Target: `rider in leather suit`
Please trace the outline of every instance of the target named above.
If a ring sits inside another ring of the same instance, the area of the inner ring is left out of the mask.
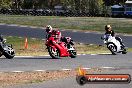
[[[110,35],[114,37],[115,35],[114,29],[113,31],[111,25],[106,25],[105,28],[105,32],[106,30],[105,34],[112,34]],[[119,37],[115,37],[117,41],[118,40],[122,46],[123,49],[125,46],[123,43],[121,38]]]

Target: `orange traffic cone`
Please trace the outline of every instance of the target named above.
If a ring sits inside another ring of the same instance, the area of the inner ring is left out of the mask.
[[[28,49],[28,40],[29,39],[25,38],[25,43],[24,48],[27,49]]]

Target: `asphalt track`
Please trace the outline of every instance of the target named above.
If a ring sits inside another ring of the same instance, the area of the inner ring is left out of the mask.
[[[0,58],[0,72],[21,71],[28,71],[47,70],[53,70],[70,69],[74,69],[81,65],[82,66],[85,68],[104,67],[111,67],[117,69],[118,69],[117,73],[124,73],[131,74],[132,76],[132,57],[132,53],[129,53],[125,55],[120,54],[118,55],[103,54],[97,55],[80,55],[76,58],[68,58],[56,59],[52,59],[48,56],[29,57],[16,57],[13,59],[6,59],[3,57]],[[9,25],[0,25],[0,33],[4,35],[11,36],[16,36],[27,37],[44,39],[45,37],[45,32],[43,29],[39,28],[21,27],[20,27],[13,25],[7,26]],[[80,87],[75,81],[74,76],[73,78],[63,79],[55,81],[51,81],[39,84],[27,85],[15,87],[18,88],[68,88],[66,87],[73,88],[80,88]],[[63,35],[65,36],[69,36],[71,37],[77,42],[93,44],[103,44],[100,38],[103,35],[101,34],[93,33],[89,33],[66,31],[62,31]],[[132,88],[132,85],[130,84],[125,84],[119,85],[121,84],[115,85],[98,84],[94,85],[90,84],[90,86],[88,85],[83,86],[82,88],[89,88],[87,87],[94,88]],[[121,36],[120,34],[121,37],[124,41],[127,47],[132,47],[132,36]],[[114,73],[113,69],[112,72]],[[13,87],[11,88],[16,88],[14,87]]]
[[[29,84],[21,85],[6,87],[9,88],[132,88],[132,83],[128,84],[86,84],[82,86],[81,87],[78,83],[77,85],[76,78],[75,77],[71,77],[71,78],[62,79],[51,81],[40,83]]]
[[[74,69],[78,67],[79,66],[83,66],[85,68],[103,67],[108,67],[121,68],[132,69],[132,53],[129,53],[125,55],[120,54],[118,55],[103,54],[101,55],[80,55],[76,58],[70,58],[54,59],[50,58],[52,57],[46,56],[30,57],[16,57],[13,59],[5,59],[4,57],[0,58],[0,72],[17,71],[27,71],[44,70],[53,70],[70,69]]]
[[[44,30],[45,29],[33,27],[22,26],[20,27],[16,25],[12,25],[0,24],[0,32],[2,35],[11,36],[15,36],[26,37],[37,38],[44,39],[46,34]],[[103,45],[103,43],[101,39],[100,39],[103,34],[95,33],[88,33],[90,32],[83,33],[85,32],[70,31],[66,30],[68,31],[62,31],[62,35],[65,36],[69,36],[76,42],[91,44],[94,44]],[[132,47],[132,36],[127,36],[117,35],[120,36],[123,40],[124,42],[127,47]]]
[[[56,59],[52,59],[49,57],[35,57],[29,58],[31,57],[23,58],[18,58],[18,57],[11,60],[7,59],[0,59],[1,60],[0,63],[2,67],[0,67],[0,69],[5,71],[5,70],[9,71],[14,70],[35,70],[35,69],[42,70],[47,70],[64,69],[70,68],[72,69],[76,68],[81,65],[82,67],[89,68],[104,67],[101,73],[105,74],[128,74],[132,75],[132,63],[131,56],[132,58],[132,53],[129,53],[125,55],[118,54],[120,55],[112,55],[108,54],[102,55],[90,55],[78,56],[78,57],[73,59],[69,58]],[[6,88],[132,88],[132,83],[128,84],[86,84],[83,86],[79,86],[81,85],[77,84],[75,77],[70,77],[70,78],[55,80],[48,81],[46,82],[30,84],[19,85],[9,86]]]

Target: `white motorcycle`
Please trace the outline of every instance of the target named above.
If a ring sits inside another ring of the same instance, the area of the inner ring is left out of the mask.
[[[111,34],[106,34],[102,37],[101,38],[104,42],[104,44],[106,44],[108,49],[110,50],[113,55],[116,55],[118,53],[126,54],[127,52],[126,48],[123,46],[121,44],[115,37],[111,36]],[[122,43],[122,38],[121,41]]]

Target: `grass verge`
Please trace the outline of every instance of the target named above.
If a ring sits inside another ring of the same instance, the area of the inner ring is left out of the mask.
[[[23,55],[30,56],[35,56],[44,55],[48,55],[48,53],[46,49],[45,42],[44,40],[36,39],[28,38],[28,49],[24,49],[24,43],[25,39],[20,37],[6,37],[7,41],[8,44],[12,44],[14,49],[15,49],[16,55],[23,56]],[[75,46],[77,50],[77,53],[80,54],[95,54],[106,53],[110,52],[105,48],[107,47],[97,45],[93,45],[85,44],[76,43]]]
[[[19,84],[25,84],[34,83],[38,83],[50,80],[56,80],[60,78],[65,78],[70,76],[74,76],[75,75],[75,71],[44,71],[40,72],[18,72],[20,73],[12,72],[8,72],[0,73],[1,77],[0,75],[0,86],[9,86]]]
[[[44,40],[36,39],[28,38],[28,49],[24,49],[24,43],[25,39],[20,37],[5,37],[7,38],[7,42],[8,44],[12,44],[14,49],[15,49],[16,53],[16,55],[23,56],[35,56],[44,55],[48,55],[48,53],[46,49],[45,42]],[[76,43],[75,46],[77,50],[77,53],[80,54],[97,54],[106,53],[110,53],[110,51],[105,47],[107,46],[96,45],[84,44]],[[131,52],[132,52],[132,48],[128,48],[128,51]]]
[[[74,69],[76,70],[69,70],[65,71],[59,70],[53,71],[55,70],[48,71],[32,72],[6,72],[0,73],[0,87],[4,87],[16,85],[25,84],[38,83],[47,81],[52,80],[54,80],[66,78],[70,77],[75,78],[75,77],[78,73],[78,69]],[[96,68],[92,68],[88,70],[87,69],[88,74],[92,74],[95,73],[93,74],[97,73],[95,74],[100,73],[105,71],[102,69]]]
[[[132,34],[132,19],[120,18],[113,18],[97,17],[65,17],[49,16],[31,16],[15,15],[0,15],[0,23],[13,24],[25,25],[34,26],[42,27],[48,24],[49,24],[56,28],[65,29],[77,30],[90,31],[102,31],[100,32],[104,31],[104,26],[107,24],[111,24],[113,28],[116,31],[114,32],[123,33]]]

